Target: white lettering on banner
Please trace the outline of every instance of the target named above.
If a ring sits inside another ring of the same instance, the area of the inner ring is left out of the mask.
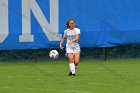
[[[19,36],[19,41],[22,42],[33,42],[34,40],[34,35],[31,34],[31,11],[32,11],[37,20],[46,36],[47,38],[48,36],[49,41],[57,41],[61,40],[62,36],[61,34],[58,34],[59,29],[58,25],[59,27],[59,19],[58,6],[59,8],[58,4],[58,0],[50,0],[50,24],[49,24],[44,15],[39,6],[35,0],[22,0],[22,35]]]
[[[9,32],[8,27],[8,0],[1,0],[0,3],[0,43],[2,43],[7,37],[9,33],[8,30]]]

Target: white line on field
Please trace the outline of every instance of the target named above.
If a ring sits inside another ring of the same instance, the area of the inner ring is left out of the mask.
[[[51,91],[58,90],[56,89],[49,89],[51,88],[47,89],[37,88],[22,88],[14,87],[10,87],[6,86],[8,87],[0,87],[1,88],[10,89],[14,89],[18,90],[16,89],[27,90],[38,90],[42,91],[47,90]],[[65,90],[60,90],[58,91],[63,91],[73,93],[93,93],[91,92],[85,91],[81,91],[73,90],[63,89]]]
[[[97,85],[104,85],[111,86],[113,84],[109,84],[99,83],[90,83],[88,84]]]

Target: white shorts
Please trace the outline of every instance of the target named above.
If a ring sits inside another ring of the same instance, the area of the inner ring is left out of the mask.
[[[76,53],[80,52],[80,50],[81,52],[80,47],[66,47],[66,53],[74,53],[72,54]]]

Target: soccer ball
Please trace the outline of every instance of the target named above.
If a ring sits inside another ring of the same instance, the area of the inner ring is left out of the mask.
[[[59,56],[59,55],[58,51],[54,50],[51,50],[49,54],[49,57],[53,59],[57,59]]]

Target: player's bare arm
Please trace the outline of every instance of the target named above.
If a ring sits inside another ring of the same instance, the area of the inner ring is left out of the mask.
[[[62,49],[63,51],[64,46],[63,48],[63,44],[66,38],[66,34],[62,39],[60,43],[60,49]]]
[[[68,45],[70,45],[74,42],[79,40],[80,36],[80,34],[77,34],[74,39],[73,39],[69,41]]]

